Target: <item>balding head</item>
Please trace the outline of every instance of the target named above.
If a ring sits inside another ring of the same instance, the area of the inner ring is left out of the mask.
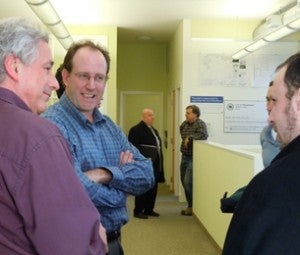
[[[149,108],[145,109],[142,112],[142,121],[146,123],[147,125],[152,126],[154,121],[154,113],[152,109],[147,109]]]

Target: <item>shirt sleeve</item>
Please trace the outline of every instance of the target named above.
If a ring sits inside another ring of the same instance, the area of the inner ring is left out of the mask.
[[[107,207],[121,207],[126,206],[126,193],[124,193],[124,191],[111,187],[108,185],[96,183],[94,182],[85,175],[82,171],[80,167],[80,163],[77,160],[75,155],[73,155],[73,156],[75,163],[75,170],[78,177],[80,181],[86,190],[90,198],[94,204],[95,206],[100,207],[104,206]],[[111,171],[112,170],[107,168],[107,169]]]
[[[205,123],[206,122],[199,120],[201,121],[197,122],[197,125],[194,131],[195,131],[192,136],[191,139],[196,140],[206,140],[208,137],[207,127]]]
[[[113,175],[113,180],[109,183],[109,187],[117,189],[129,194],[136,196],[144,193],[151,188],[154,184],[154,176],[152,162],[150,159],[146,159],[139,151],[138,149],[129,142],[126,136],[121,129],[115,126],[114,129],[114,133],[120,145],[122,151],[128,150],[133,153],[134,158],[134,162],[121,165],[115,165],[111,166],[107,165],[102,167],[109,169]]]
[[[104,254],[104,248],[99,236],[99,225],[100,217],[87,195],[74,172],[71,156],[69,152],[68,146],[60,134],[44,139],[41,143],[37,144],[22,167],[24,174],[20,179],[14,193],[16,204],[23,219],[24,219],[25,231],[28,237],[32,242],[39,254],[47,255],[84,254]],[[20,168],[19,164],[16,168]]]

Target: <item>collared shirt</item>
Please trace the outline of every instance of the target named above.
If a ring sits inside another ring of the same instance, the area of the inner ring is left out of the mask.
[[[117,230],[128,221],[128,216],[126,206],[126,198],[127,194],[138,195],[143,193],[153,186],[154,179],[151,161],[140,154],[138,150],[130,143],[125,135],[122,131],[108,116],[102,115],[98,109],[93,110],[94,123],[91,123],[73,104],[64,93],[59,102],[49,108],[43,116],[55,123],[59,128],[69,143],[75,163],[76,172],[80,180],[86,189],[90,197],[100,213],[102,217],[102,223],[108,232]],[[113,178],[108,185],[98,184],[90,180],[83,172],[96,168],[106,168],[112,173]],[[134,155],[134,163],[119,165],[120,153],[129,149]]]
[[[192,156],[193,152],[193,140],[205,140],[208,138],[208,134],[206,125],[204,121],[200,119],[196,119],[195,121],[190,123],[191,122],[185,121],[183,122],[180,127],[180,132],[182,140],[180,149],[183,155]],[[184,146],[185,140],[187,137],[189,140],[189,142],[187,147]]]
[[[280,151],[280,145],[278,141],[274,139],[274,137],[272,133],[273,129],[271,125],[267,125],[262,131],[260,135],[260,141],[262,148],[262,156],[264,167],[265,167],[269,166],[271,162],[274,158]]]
[[[67,143],[61,133],[55,125],[31,112],[25,103],[13,92],[4,88],[0,88],[0,211],[0,254],[10,255],[21,254],[27,255],[40,254],[46,255],[87,254],[105,254],[102,242],[99,237],[99,216],[74,172],[73,161]]]

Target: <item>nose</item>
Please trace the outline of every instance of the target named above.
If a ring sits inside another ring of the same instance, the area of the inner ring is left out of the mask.
[[[52,90],[58,90],[59,86],[59,84],[57,80],[53,74],[51,74],[50,86]]]
[[[268,121],[268,123],[273,124],[274,122],[273,114],[274,115],[273,113],[272,115],[272,107],[269,112],[269,109],[268,112],[269,114],[267,119]]]
[[[87,85],[86,85],[88,89],[92,89],[91,90],[95,88],[96,86],[95,87],[95,82],[94,77],[90,77],[88,81],[87,80]]]
[[[271,101],[267,101],[267,110],[270,115],[270,113],[273,107],[273,105]]]

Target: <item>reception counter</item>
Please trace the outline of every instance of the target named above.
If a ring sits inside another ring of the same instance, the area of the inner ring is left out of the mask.
[[[263,169],[260,146],[228,146],[206,141],[194,141],[193,174],[194,182],[193,189],[193,210],[194,214],[204,227],[218,246],[222,248],[230,221],[232,214],[225,214],[220,211],[220,199],[226,190],[229,196],[239,188],[248,184],[254,175]]]

